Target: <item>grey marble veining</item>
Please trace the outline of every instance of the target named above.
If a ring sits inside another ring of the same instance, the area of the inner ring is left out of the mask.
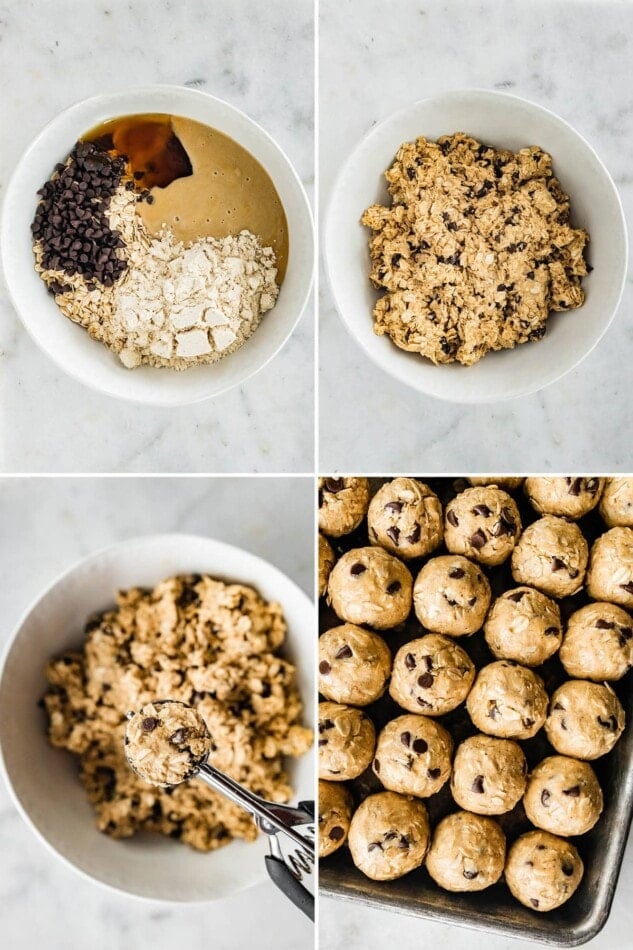
[[[313,0],[278,0],[268,5],[256,0],[86,0],[11,0],[0,3],[0,121],[3,131],[0,159],[0,194],[18,158],[33,136],[61,109],[83,97],[136,84],[163,83],[189,85],[217,95],[245,111],[272,134],[291,159],[310,194],[314,183],[313,128]],[[172,410],[137,407],[99,395],[69,379],[36,348],[22,327],[1,284],[0,299],[0,470],[48,472],[313,471],[313,307],[309,306],[287,346],[262,372],[239,388],[204,404]]]
[[[202,534],[240,546],[272,562],[311,595],[313,591],[313,480],[309,478],[167,478],[9,479],[0,479],[0,523],[3,542],[0,546],[0,653],[23,611],[55,577],[85,555],[116,541],[142,534],[177,531]],[[0,779],[0,945],[7,950],[169,950],[206,948],[234,950],[251,947],[263,950],[312,950],[313,926],[269,883],[229,900],[181,909],[114,895],[72,872],[37,839],[13,806],[4,782]]]
[[[631,79],[633,48],[633,4],[625,0],[448,0],[404,0],[391,6],[375,0],[320,0],[320,195],[323,213],[338,169],[370,126],[405,104],[452,88],[479,87],[505,90],[534,100],[562,115],[594,145],[617,183],[628,219],[633,219],[633,95]],[[326,279],[322,276],[320,307],[320,470],[387,472],[633,470],[633,450],[627,436],[633,421],[631,390],[633,277],[629,276],[620,310],[608,333],[586,361],[562,380],[535,395],[489,406],[458,406],[428,398],[400,385],[372,364],[345,330],[336,313]]]

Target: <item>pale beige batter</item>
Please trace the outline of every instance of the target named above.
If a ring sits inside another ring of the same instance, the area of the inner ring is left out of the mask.
[[[416,616],[424,627],[433,632],[456,636],[474,633],[482,627],[491,599],[490,585],[483,571],[470,560],[459,555],[444,555],[430,559],[421,569],[415,581],[413,593],[413,600]]]
[[[544,831],[533,831],[521,836],[510,848],[505,869],[505,880],[514,897],[527,907],[540,912],[550,911],[560,906],[572,897],[580,883],[584,872],[584,866],[576,848],[568,841]]]
[[[496,486],[479,486],[464,490],[446,506],[444,540],[449,551],[455,554],[463,554],[484,565],[493,566],[500,564],[510,556],[521,531],[521,522],[518,509],[512,497]]]
[[[451,778],[451,791],[457,804],[468,811],[484,815],[500,815],[512,810],[522,797],[526,787],[527,763],[521,747],[515,741],[479,734],[468,738],[462,742],[456,751]]]
[[[545,726],[547,737],[554,749],[561,754],[585,760],[594,760],[610,752],[620,737],[625,727],[625,714],[622,706],[612,689],[608,686],[581,680],[568,680],[555,691],[551,698],[549,713]]]
[[[597,539],[592,546],[590,564],[587,574],[587,591],[594,600],[608,601],[633,610],[633,528],[617,526],[611,529]]]
[[[406,560],[427,555],[439,546],[443,538],[442,509],[439,500],[433,491],[425,484],[412,478],[397,478],[382,486],[371,501],[368,512],[368,531],[370,543],[381,546],[390,552]]]
[[[580,679],[587,679],[599,682],[620,680],[633,665],[633,619],[624,609],[605,602],[592,603],[577,611],[569,618],[566,632],[560,651],[560,659],[569,676]]]
[[[496,658],[514,660],[528,666],[539,666],[557,651],[562,641],[562,624],[559,607],[556,602],[533,588],[523,586],[505,592],[495,600],[487,616],[484,627],[485,640]]]
[[[528,818],[536,827],[564,837],[582,835],[594,827],[603,810],[603,794],[594,771],[587,762],[564,756],[556,755],[544,759],[530,774],[524,800],[524,807]]]
[[[512,555],[512,574],[517,583],[532,586],[551,596],[560,598],[572,595],[582,588],[588,559],[588,545],[578,526],[559,517],[547,515],[527,527],[519,539]]]
[[[391,792],[383,792],[367,797],[353,815],[349,833],[348,842],[354,864],[369,878],[379,881],[396,880],[422,864],[429,845],[430,831],[427,811],[423,802]]]
[[[443,818],[435,828],[431,846],[426,858],[426,867],[430,875],[439,886],[451,892],[469,892],[480,891],[497,882],[503,873],[506,851],[506,838],[499,825],[493,819],[461,811]]]
[[[205,722],[195,709],[181,702],[165,701],[156,701],[145,705],[136,712],[131,712],[125,733],[125,753],[130,765],[139,776],[152,785],[161,786],[176,785],[194,776],[207,757],[211,746],[211,738]]]
[[[417,715],[406,715],[390,720],[379,735],[372,769],[385,787],[391,791],[423,797],[429,797],[439,791],[450,777],[453,745],[450,733],[440,724],[429,718]]]
[[[351,624],[343,624],[325,632],[319,639],[319,690],[327,699],[356,706],[364,706],[377,700],[384,692],[388,682],[392,664],[391,653],[383,639],[376,633]]]
[[[318,795],[319,818],[318,823],[318,842],[319,858],[324,858],[335,852],[346,842],[353,810],[352,797],[348,789],[340,783],[319,780]]]
[[[506,660],[500,660],[483,667],[480,671],[467,699],[467,709],[474,724],[481,732],[502,738],[530,739],[542,728],[546,718],[548,699],[542,679],[530,669]]]
[[[405,710],[430,716],[439,716],[451,711],[461,704],[467,696],[475,677],[475,667],[467,652],[447,636],[430,634],[421,638],[408,642],[399,649],[395,657],[389,691],[392,698]]]

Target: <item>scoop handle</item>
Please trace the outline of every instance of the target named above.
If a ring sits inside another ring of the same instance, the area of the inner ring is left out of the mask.
[[[290,901],[312,921],[314,921],[315,909],[315,900],[313,896],[297,879],[282,860],[272,855],[267,855],[265,859],[267,871],[271,879]]]

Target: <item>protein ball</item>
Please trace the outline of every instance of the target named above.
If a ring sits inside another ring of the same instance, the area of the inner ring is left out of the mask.
[[[623,608],[604,602],[590,603],[571,615],[560,651],[560,659],[567,673],[574,678],[592,680],[598,682],[620,680],[633,665],[633,619]]]
[[[616,695],[610,687],[582,680],[569,680],[556,690],[551,698],[549,714],[545,726],[547,737],[554,749],[561,754],[585,760],[594,760],[610,752],[620,738],[625,726],[625,713]]]
[[[506,591],[495,600],[484,624],[485,639],[491,651],[497,658],[514,660],[528,666],[539,666],[558,650],[562,641],[562,625],[559,607],[554,601],[535,589],[526,586]]]
[[[412,576],[400,560],[378,547],[365,547],[349,551],[341,557],[331,572],[328,587],[329,600],[338,617],[350,623],[365,624],[378,629],[387,629],[402,623],[410,613],[412,601]]]
[[[510,849],[505,868],[505,880],[513,896],[527,907],[540,912],[550,911],[560,906],[572,897],[579,885],[584,872],[583,863],[575,847],[567,841],[544,831],[539,830],[526,833],[518,838]]]
[[[432,716],[442,715],[453,710],[465,700],[475,678],[475,667],[468,654],[450,638],[437,634],[430,634],[424,637],[408,642],[399,649],[394,660],[389,692],[392,698],[403,708],[411,712]]]
[[[499,825],[493,819],[461,811],[443,818],[436,827],[426,861],[426,867],[430,875],[439,886],[451,892],[471,892],[483,890],[499,880],[504,869],[506,850],[506,838]]]
[[[525,482],[525,493],[535,510],[541,514],[548,514],[578,519],[590,512],[599,502],[604,485],[604,479],[593,477],[577,477],[528,477]]]
[[[603,794],[593,769],[587,762],[564,756],[549,756],[538,764],[529,776],[527,788],[524,798],[524,807],[528,818],[536,827],[564,837],[582,835],[594,827],[603,810]]]
[[[633,610],[633,528],[615,527],[599,537],[592,546],[590,565],[587,577],[587,590],[590,596],[596,600],[611,602]]]
[[[619,526],[633,528],[633,477],[622,477],[618,478],[607,478],[600,502],[599,511],[608,528]]]
[[[430,631],[453,636],[467,635],[476,632],[483,624],[491,599],[490,585],[481,568],[466,558],[458,555],[445,555],[430,559],[422,568],[415,581],[413,592],[413,602],[416,615],[421,624]]]
[[[318,516],[319,530],[326,535],[333,537],[340,537],[350,533],[359,525],[366,514],[369,502],[369,484],[367,478],[345,477],[327,477],[319,479],[319,512]]]
[[[348,789],[340,783],[330,782],[319,780],[319,789],[318,848],[319,858],[325,858],[337,850],[346,842],[353,810],[352,797]]]
[[[428,555],[441,544],[443,536],[442,510],[438,497],[427,485],[414,479],[401,477],[383,485],[371,501],[367,515],[369,540],[372,544],[379,545],[391,553],[406,560]]]
[[[517,583],[535,587],[547,595],[560,598],[574,594],[582,588],[588,559],[588,545],[578,526],[561,518],[548,515],[528,526],[521,536],[512,554],[512,575]]]
[[[481,669],[467,699],[467,708],[473,723],[481,732],[502,738],[528,739],[533,737],[544,724],[547,714],[548,697],[541,678],[530,669],[521,666],[511,661],[504,660],[491,663]]]
[[[465,555],[482,564],[493,566],[500,564],[509,557],[521,532],[521,522],[517,506],[511,496],[494,485],[467,489],[447,505],[445,513],[445,542],[449,552]]]
[[[331,781],[343,781],[356,778],[367,768],[373,757],[376,739],[374,724],[361,710],[350,706],[323,701],[319,706],[318,746],[319,778]]]
[[[391,653],[383,639],[377,634],[352,624],[345,624],[328,630],[319,638],[319,690],[326,698],[335,702],[363,706],[376,701],[385,691],[391,670]]]
[[[424,716],[404,715],[389,721],[379,735],[373,765],[374,772],[386,788],[392,791],[424,798],[436,794],[450,777],[453,742],[450,733],[438,723]]]
[[[383,792],[367,797],[353,815],[348,838],[348,843],[354,864],[369,878],[379,881],[394,880],[421,866],[428,848],[430,833],[427,810],[421,801],[405,797],[392,792]]]
[[[484,815],[500,815],[512,810],[524,795],[527,781],[527,763],[521,747],[514,741],[479,734],[468,738],[461,743],[456,751],[451,778],[451,792],[457,804],[468,811]]]

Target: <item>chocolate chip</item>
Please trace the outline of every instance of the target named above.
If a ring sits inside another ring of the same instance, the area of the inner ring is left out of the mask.
[[[516,529],[516,522],[512,512],[508,507],[503,507],[501,511],[500,517],[501,521],[505,526],[509,533],[513,534]]]
[[[376,849],[378,849],[382,851],[382,844],[379,842],[372,842],[368,845],[367,849],[369,853],[370,852]]]
[[[488,713],[487,714],[488,718],[495,720],[499,714],[499,710],[496,702],[493,702],[492,705],[489,705]]]
[[[568,494],[574,496],[578,496],[580,493],[582,485],[582,478],[576,478],[572,479],[567,477],[566,481],[568,485]]]
[[[579,574],[579,570],[577,569],[568,568],[568,573],[571,579],[573,579],[577,578]]]
[[[408,670],[412,670],[416,668],[416,661],[414,655],[411,653],[407,653],[405,657],[405,664]]]
[[[568,789],[563,790],[563,794],[567,795],[567,796],[575,798],[579,797],[580,793],[580,786],[576,785]]]
[[[531,904],[534,908],[538,908],[539,906],[539,900],[534,898],[530,898],[530,902]]]
[[[460,579],[465,576],[465,572],[462,568],[458,567],[454,567],[449,570],[449,577],[453,579]]]
[[[326,478],[324,481],[324,486],[327,491],[335,494],[342,490],[345,487],[343,478]]]
[[[353,657],[353,652],[349,645],[346,644],[340,648],[335,655],[335,659],[345,659]]]
[[[619,585],[621,589],[623,589],[628,593],[632,595],[633,595],[633,582],[627,582],[629,583]]]
[[[548,789],[543,789],[541,796],[541,804],[545,807],[549,807],[549,803],[551,798],[551,794]]]
[[[525,595],[527,591],[517,591],[507,595],[507,599],[508,599],[516,603],[520,602]]]
[[[573,863],[566,861],[562,861],[561,868],[564,875],[569,877],[573,875],[574,871]]]
[[[615,715],[611,715],[608,719],[604,720],[599,716],[597,716],[597,720],[602,727],[611,731],[616,732],[618,728],[618,723]]]
[[[326,738],[322,738],[318,740],[318,747],[322,747],[328,744],[328,739]]]
[[[418,738],[413,741],[412,747],[413,751],[417,754],[422,754],[428,751],[428,744],[423,738]]]
[[[158,725],[158,719],[152,717],[148,717],[143,719],[142,724],[141,723],[143,732],[149,733],[153,731]]]
[[[426,672],[418,677],[417,684],[422,688],[427,689],[433,686],[434,680],[433,676],[430,672]]]
[[[398,253],[394,253],[391,258],[391,263],[393,267],[394,267],[398,266],[399,262],[402,257],[402,254]]]
[[[484,517],[489,517],[492,513],[488,506],[484,504],[478,504],[473,507],[472,513]]]
[[[420,539],[421,533],[421,529],[419,523],[415,523],[414,527],[412,532],[406,539],[409,544],[416,544]]]
[[[319,721],[319,732],[326,731],[334,727],[334,722],[330,718]]]
[[[623,640],[627,641],[633,638],[633,628],[629,627],[620,627],[620,635]]]
[[[359,575],[366,571],[366,566],[358,562],[354,564],[350,569],[350,573],[355,576]]]
[[[531,729],[535,722],[533,719],[527,717],[522,719],[522,723],[524,728],[527,729]]]
[[[417,704],[425,708],[431,708],[432,704],[425,700],[420,697],[417,697]]]
[[[487,538],[482,529],[478,529],[470,538],[470,542],[471,546],[477,550],[480,550],[487,542]]]
[[[388,841],[393,840],[398,837],[398,833],[394,831],[390,831],[386,833],[383,835],[384,841]]]
[[[388,586],[386,590],[388,594],[393,595],[398,592],[401,588],[401,583],[399,580],[395,580]]]
[[[421,658],[424,662],[426,666],[427,670],[431,671],[433,668],[433,661],[431,656],[430,655],[426,655]]]
[[[186,732],[184,728],[178,728],[170,737],[170,742],[175,745],[180,745],[184,744],[186,737]]]
[[[410,843],[406,835],[401,835],[399,839],[398,848],[401,850],[406,850],[410,847]]]
[[[552,572],[555,572],[566,569],[566,565],[564,561],[554,555],[551,559],[552,563],[552,567],[551,568]]]
[[[323,675],[328,675],[331,671],[331,665],[326,661],[324,660],[319,663],[319,673]]]
[[[484,794],[484,775],[477,775],[473,781],[471,788],[472,788],[472,792],[479,794]]]
[[[400,739],[403,746],[408,747],[410,746],[411,738],[411,733],[408,731],[406,731],[401,733]]]
[[[428,777],[434,780],[438,778],[441,774],[441,768],[436,768],[430,769],[430,767],[427,771]]]
[[[614,629],[614,623],[605,620],[601,618],[596,621],[595,627],[599,629]]]
[[[396,501],[389,501],[384,507],[385,510],[389,510],[394,512],[394,513],[400,514],[403,508],[403,503]]]
[[[558,702],[557,702],[552,706],[553,710],[564,710],[564,709],[563,705]]]
[[[394,544],[394,545],[398,546],[399,542],[400,530],[397,526],[392,526],[387,529],[387,534]]]
[[[453,509],[449,509],[446,513],[446,518],[449,523],[454,527],[459,527],[459,521]]]
[[[344,838],[345,834],[344,828],[340,826],[335,826],[329,831],[329,836],[330,840],[336,841],[340,841]]]
[[[374,760],[374,769],[377,774],[380,772],[380,762],[376,757]]]
[[[463,871],[463,875],[466,879],[471,880],[475,879],[478,876],[479,872],[475,870],[475,871],[464,869]]]

